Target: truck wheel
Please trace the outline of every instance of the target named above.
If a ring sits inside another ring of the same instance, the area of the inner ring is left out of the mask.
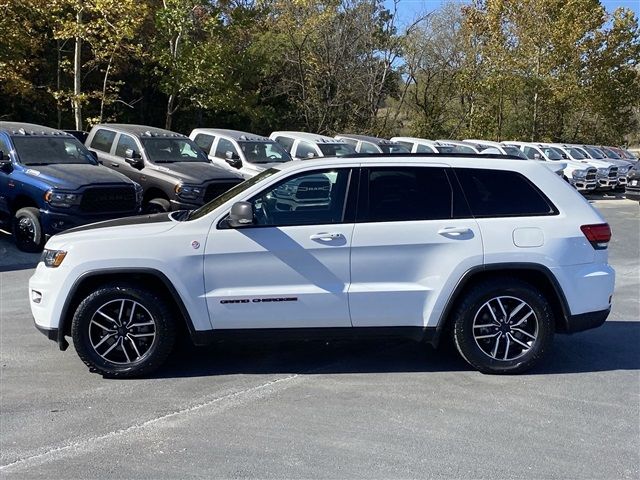
[[[162,213],[170,211],[171,208],[170,203],[168,200],[161,198],[156,198],[149,201],[145,207],[145,212],[149,214]]]
[[[45,242],[45,238],[40,221],[40,216],[38,208],[28,207],[18,209],[13,218],[13,233],[15,242],[18,249],[22,251],[34,253],[42,251]]]
[[[506,374],[523,372],[536,364],[551,346],[554,332],[554,320],[550,305],[542,293],[532,285],[514,278],[505,278],[482,282],[472,287],[457,306],[453,315],[453,335],[459,353],[469,364],[481,372],[492,374]]]
[[[148,290],[131,285],[107,285],[99,288],[86,297],[79,305],[73,317],[71,330],[74,346],[80,358],[91,370],[108,377],[126,378],[149,374],[162,365],[172,350],[175,342],[175,325],[172,310],[160,296]]]

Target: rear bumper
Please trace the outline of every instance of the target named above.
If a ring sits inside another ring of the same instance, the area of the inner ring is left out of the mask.
[[[565,333],[571,334],[599,327],[604,324],[610,312],[610,308],[604,310],[584,313],[576,315],[572,315],[567,318],[567,329]]]

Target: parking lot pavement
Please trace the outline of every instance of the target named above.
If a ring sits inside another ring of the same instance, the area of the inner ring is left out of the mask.
[[[640,474],[640,278],[640,217],[637,203],[621,200],[595,202],[614,229],[609,255],[618,275],[612,315],[602,328],[569,336],[557,336],[550,356],[534,371],[520,376],[486,376],[471,370],[456,354],[405,342],[260,345],[226,345],[208,349],[182,349],[171,358],[168,366],[152,378],[135,380],[107,380],[88,372],[71,349],[64,353],[34,329],[28,309],[26,283],[33,270],[11,266],[4,255],[0,277],[0,472],[1,478],[186,478],[209,477],[490,478],[638,478]],[[12,251],[7,239],[0,237],[0,252]]]

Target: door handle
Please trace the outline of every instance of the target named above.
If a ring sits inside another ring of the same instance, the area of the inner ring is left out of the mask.
[[[440,229],[437,233],[444,236],[448,235],[452,235],[459,236],[459,235],[471,233],[471,229],[468,227],[445,227]]]
[[[344,236],[340,233],[318,233],[310,236],[311,241],[312,240],[316,240],[329,241],[338,239],[343,237]]]
[[[119,164],[117,163],[112,162],[111,165],[113,167],[114,167],[118,168],[119,166]]]

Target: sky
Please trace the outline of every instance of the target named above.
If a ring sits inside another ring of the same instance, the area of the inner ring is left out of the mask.
[[[445,0],[399,0],[399,17],[402,23],[409,22],[416,17],[417,14],[434,10],[438,8],[441,4],[445,3]],[[625,7],[634,11],[637,17],[640,17],[640,0],[600,0],[608,12],[612,12],[618,7]],[[393,4],[392,0],[386,0],[386,4]]]

